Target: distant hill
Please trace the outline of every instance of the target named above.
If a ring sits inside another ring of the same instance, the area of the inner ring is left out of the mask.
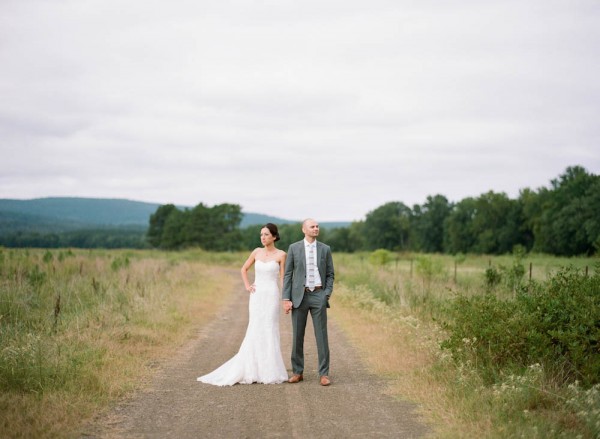
[[[18,214],[29,223],[61,223],[69,229],[93,226],[109,226],[140,225],[147,226],[150,215],[155,212],[160,204],[149,203],[119,199],[69,198],[43,198],[27,200],[0,199],[0,213]]]
[[[244,228],[248,226],[255,225],[263,225],[269,222],[279,225],[280,224],[289,224],[299,222],[297,221],[287,220],[262,214],[254,213],[244,213],[242,220],[240,223],[240,228]]]
[[[0,235],[10,232],[18,231],[23,232],[52,233],[56,233],[91,228],[90,224],[82,222],[25,213],[9,211],[4,211],[0,210]]]
[[[156,211],[160,204],[121,199],[81,198],[75,197],[52,197],[26,200],[8,199],[0,199],[0,234],[15,231],[34,231],[39,233],[60,232],[84,229],[110,227],[147,228],[150,215]],[[256,213],[245,212],[239,227],[244,228],[251,225],[263,224],[270,222],[277,224],[286,224],[300,222]],[[321,227],[330,228],[349,225],[345,222],[328,223],[324,222]],[[192,206],[177,206],[181,209],[190,208]]]

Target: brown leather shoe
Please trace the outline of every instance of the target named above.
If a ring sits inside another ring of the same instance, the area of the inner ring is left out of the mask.
[[[329,386],[331,383],[330,378],[329,380],[328,376],[321,376],[320,379],[320,385],[323,386]]]
[[[301,374],[294,374],[288,381],[288,383],[297,383],[301,381],[303,381],[303,375]]]

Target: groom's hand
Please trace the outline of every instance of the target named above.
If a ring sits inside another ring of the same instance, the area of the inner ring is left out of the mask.
[[[289,313],[292,308],[292,302],[289,300],[284,300],[283,305],[283,309],[284,307],[285,314],[289,314]]]

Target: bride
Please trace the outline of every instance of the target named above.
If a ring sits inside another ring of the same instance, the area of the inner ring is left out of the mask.
[[[276,248],[274,242],[280,240],[276,224],[268,223],[261,229],[260,239],[264,247],[254,249],[241,269],[241,275],[249,295],[249,321],[245,337],[237,354],[214,371],[198,378],[200,382],[221,386],[233,385],[237,383],[247,384],[254,383],[272,384],[285,382],[289,379],[282,357],[280,345],[279,319],[280,307],[280,287],[283,277],[286,256],[285,252]],[[248,270],[255,263],[255,282],[251,285],[248,279]]]

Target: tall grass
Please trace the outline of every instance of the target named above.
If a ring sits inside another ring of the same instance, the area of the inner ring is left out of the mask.
[[[339,320],[362,348],[366,359],[376,371],[390,377],[391,393],[420,402],[428,416],[439,425],[435,437],[480,437],[503,438],[508,437],[559,438],[574,437],[591,438],[600,436],[600,386],[584,386],[573,380],[567,381],[544,364],[533,363],[521,368],[495,369],[493,381],[481,371],[492,370],[476,363],[479,356],[453,356],[451,351],[441,348],[441,343],[449,337],[442,324],[452,318],[450,311],[457,298],[493,297],[511,304],[518,295],[519,285],[528,283],[530,263],[532,279],[539,283],[550,280],[565,266],[579,267],[582,274],[587,266],[590,277],[595,273],[595,260],[583,258],[558,258],[540,255],[514,255],[499,257],[392,254],[385,257],[366,254],[350,255],[336,255],[336,302],[342,306],[332,308],[333,317]],[[459,341],[458,352],[466,353],[479,342],[471,336]],[[491,284],[487,272],[495,269],[501,280]]]
[[[76,431],[81,421],[90,417],[110,401],[133,389],[137,380],[151,369],[155,360],[173,351],[191,334],[190,328],[211,317],[216,307],[232,289],[233,277],[223,274],[230,261],[226,255],[218,257],[197,251],[182,253],[165,253],[146,251],[61,250],[57,251],[0,249],[0,431],[3,437],[71,437]]]
[[[81,423],[136,386],[136,382],[192,335],[191,328],[211,318],[232,288],[245,255],[191,250],[180,252],[77,250],[0,250],[0,436],[5,437],[75,437]],[[335,254],[336,282],[332,313],[361,347],[373,368],[390,378],[391,393],[418,401],[442,428],[434,433],[440,437],[594,437],[600,428],[600,389],[573,382],[568,385],[553,379],[542,364],[532,364],[522,370],[499,375],[490,383],[467,358],[458,361],[439,345],[448,336],[438,323],[448,318],[452,298],[492,295],[506,301],[515,298],[514,256],[492,257],[465,255],[454,256],[405,254],[369,254]],[[525,255],[521,261],[526,281],[532,264],[532,278],[544,282],[567,264],[593,272],[593,260],[582,258],[556,258],[539,255]],[[501,280],[493,283],[485,273],[495,269]],[[460,349],[469,349],[474,339],[466,336]]]

